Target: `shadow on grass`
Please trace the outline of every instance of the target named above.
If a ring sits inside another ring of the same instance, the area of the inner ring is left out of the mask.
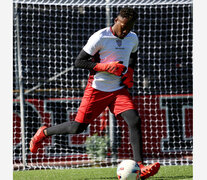
[[[152,177],[149,179],[154,180],[181,180],[188,179],[192,178],[193,180],[193,176],[177,176],[171,177],[173,176],[169,177]],[[99,180],[106,179],[107,180],[108,179],[113,180],[117,180],[117,177],[104,177],[102,178],[93,178],[87,179],[89,178],[85,178],[82,180]]]
[[[119,178],[115,177],[103,177],[101,178],[85,178],[82,180],[99,180],[106,179],[107,180],[108,179],[113,180],[117,180]]]
[[[193,176],[177,176],[171,177],[173,176],[169,177],[165,176],[166,177],[152,177],[149,179],[156,180],[181,180],[188,179],[192,178],[193,180]]]

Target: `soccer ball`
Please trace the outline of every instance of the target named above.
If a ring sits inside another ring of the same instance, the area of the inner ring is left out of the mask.
[[[140,180],[140,175],[141,171],[139,166],[135,161],[131,160],[123,160],[119,165],[118,163],[117,171],[117,175],[119,180]]]

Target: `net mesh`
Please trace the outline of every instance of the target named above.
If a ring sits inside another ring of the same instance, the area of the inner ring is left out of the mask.
[[[132,7],[138,11],[138,19],[132,30],[138,34],[139,40],[138,62],[135,67],[134,80],[134,85],[130,92],[137,107],[142,120],[143,150],[144,159],[146,163],[157,161],[164,165],[192,164],[192,139],[193,135],[192,120],[192,95],[193,91],[192,84],[192,2],[187,0],[179,1],[161,1],[111,1],[107,4],[103,1],[37,1],[15,0],[13,5],[14,9],[13,30],[13,106],[13,164],[15,170],[25,169],[23,158],[27,168],[31,169],[88,167],[96,165],[103,167],[114,165],[122,159],[132,158],[132,152],[129,140],[127,124],[123,120],[115,119],[107,109],[94,121],[84,133],[77,135],[56,135],[46,139],[37,154],[32,154],[29,150],[29,141],[41,125],[51,126],[68,121],[73,121],[78,110],[88,77],[88,70],[73,68],[76,57],[91,35],[98,30],[107,26],[107,22],[111,24],[122,6],[126,5]],[[22,137],[21,122],[20,75],[22,79],[24,92],[24,135]],[[22,149],[22,140],[24,136],[25,150],[24,155]],[[22,75],[19,71],[18,61],[21,62]]]

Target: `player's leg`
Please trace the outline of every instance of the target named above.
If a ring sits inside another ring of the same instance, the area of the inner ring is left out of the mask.
[[[58,125],[47,128],[44,130],[44,134],[47,136],[50,136],[60,134],[64,135],[65,134],[77,134],[81,133],[85,130],[86,130],[89,124],[90,123],[81,123],[74,121],[69,121],[71,122],[66,122]]]
[[[142,141],[141,124],[141,120],[136,110],[132,109],[130,110],[128,110],[121,113],[122,118],[125,120],[128,126],[129,130],[130,141],[133,151],[133,156],[135,161],[138,162],[143,162],[142,155]]]
[[[141,124],[141,120],[136,109],[137,109],[133,102],[131,97],[127,89],[125,88],[122,89],[117,91],[116,100],[112,103],[111,103],[109,107],[112,113],[113,113],[117,116],[120,116],[127,122],[129,130],[130,142],[132,147],[134,160],[137,162],[141,162],[143,161],[142,156],[142,141]]]
[[[81,102],[75,121],[69,122],[67,122],[54,126],[48,128],[44,126],[40,128],[31,140],[30,143],[30,150],[31,152],[36,153],[40,145],[45,137],[57,134],[78,134],[84,131],[90,123],[92,121],[100,115],[104,110],[110,102],[113,95],[112,93],[103,92],[96,90],[90,86],[86,86],[88,87],[85,90],[84,95]]]
[[[67,122],[59,124],[60,125],[53,126],[48,128],[45,126],[40,127],[36,133],[33,137],[30,142],[30,151],[34,153],[36,153],[38,149],[41,144],[41,143],[46,137],[58,134],[78,134],[82,132],[87,128],[89,124],[87,123],[81,123],[74,121],[70,121],[72,122]]]
[[[141,171],[141,178],[144,179],[145,179],[156,174],[158,171],[160,167],[160,164],[157,162],[150,165],[146,166],[143,165],[142,152],[142,141],[141,124],[141,120],[136,110],[128,110],[124,112],[120,114],[121,115],[128,125],[130,137],[130,142],[132,147],[134,159],[139,164]]]
[[[142,148],[142,141],[141,124],[141,120],[135,106],[129,93],[127,89],[124,88],[118,91],[117,92],[117,96],[116,101],[112,104],[110,105],[110,109],[116,116],[121,115],[127,123],[129,127],[129,131],[130,139],[131,144],[134,158],[135,161],[137,161],[141,169],[141,179],[145,179],[157,173],[160,167],[160,163],[154,163],[150,165],[146,166],[143,165]]]

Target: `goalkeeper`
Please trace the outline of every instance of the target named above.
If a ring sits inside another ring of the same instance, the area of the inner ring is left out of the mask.
[[[127,88],[131,88],[133,85],[133,70],[137,60],[138,40],[137,35],[133,32],[131,30],[137,18],[136,12],[130,8],[122,8],[115,19],[113,26],[102,29],[94,33],[88,40],[88,41],[79,54],[75,62],[76,67],[90,70],[90,75],[75,121],[63,123],[55,126],[49,127],[44,126],[39,129],[30,142],[30,151],[36,153],[44,138],[57,134],[78,134],[84,131],[90,123],[102,113],[106,107],[109,107],[110,111],[118,117],[122,117],[127,123],[129,128],[130,140],[133,152],[134,159],[139,165],[141,169],[141,176],[143,180],[157,173],[160,167],[158,162],[147,166],[143,165],[142,150],[141,120]]]

